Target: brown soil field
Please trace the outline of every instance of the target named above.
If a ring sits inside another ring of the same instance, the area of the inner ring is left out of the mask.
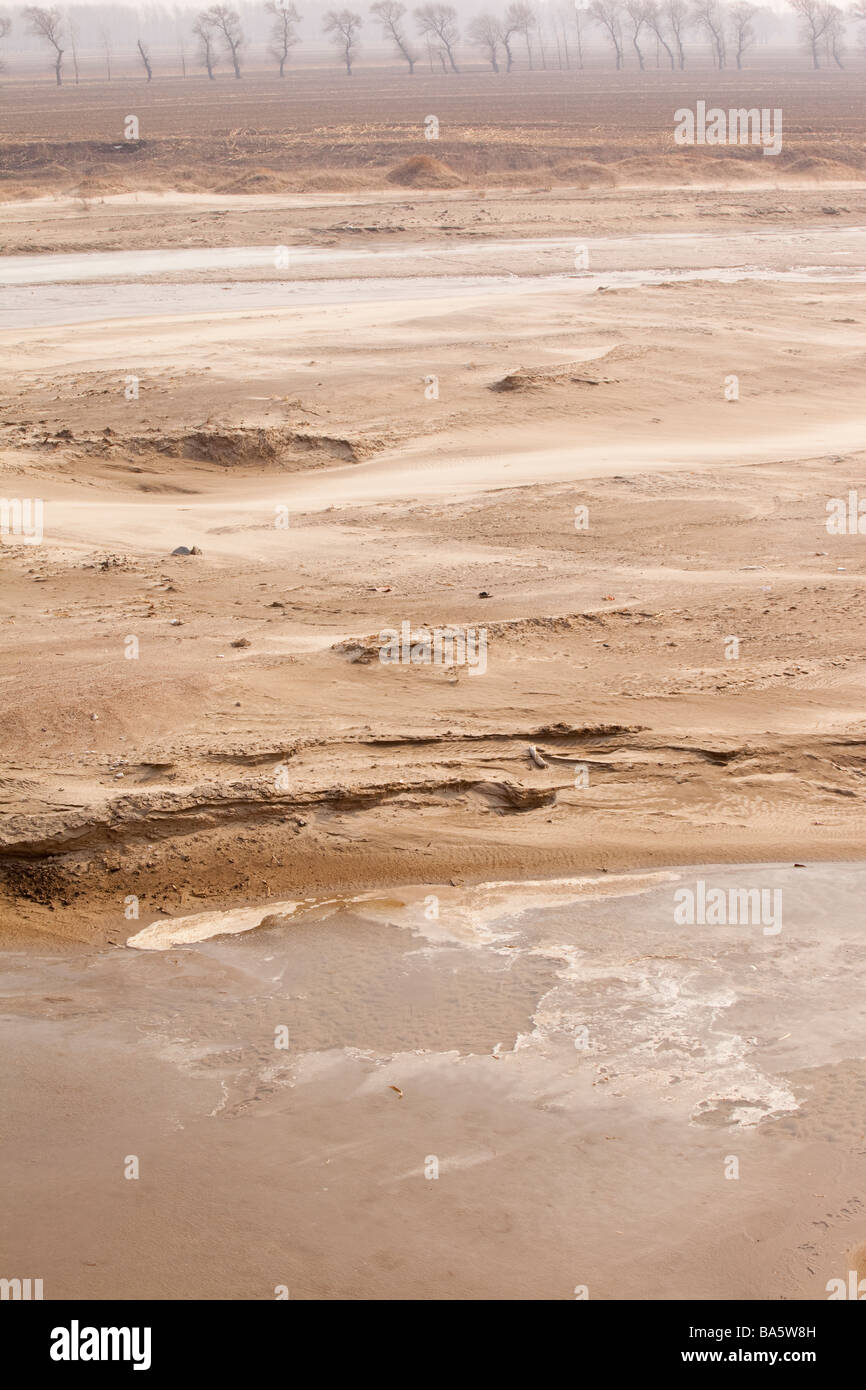
[[[139,188],[261,193],[320,188],[334,190],[383,186],[393,168],[416,153],[433,153],[461,179],[477,186],[534,180],[587,187],[660,181],[680,184],[757,179],[857,178],[866,169],[862,67],[834,73],[770,68],[718,73],[700,68],[675,73],[614,71],[493,73],[475,70],[450,79],[418,71],[414,77],[387,69],[360,69],[349,82],[332,70],[301,67],[286,81],[251,73],[240,82],[169,78],[145,82],[90,82],[58,89],[44,83],[8,81],[0,124],[0,193],[9,199],[45,191],[103,193]],[[766,158],[755,148],[676,147],[673,140],[673,111],[701,100],[727,107],[783,109],[785,145],[779,157]],[[425,140],[424,119],[432,113],[441,122],[438,141]],[[123,140],[126,115],[138,116],[140,141]]]

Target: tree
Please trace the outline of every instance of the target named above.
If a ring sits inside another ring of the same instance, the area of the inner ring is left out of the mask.
[[[286,4],[281,0],[269,0],[264,9],[273,17],[269,53],[279,62],[279,77],[284,78],[284,69],[291,48],[300,41],[294,26],[299,23],[301,18],[293,4]]]
[[[510,4],[505,16],[499,23],[499,37],[506,54],[506,71],[510,73],[513,63],[513,54],[511,46],[511,41],[515,34],[520,32],[519,25],[514,15],[519,6]]]
[[[587,17],[587,10],[581,7],[576,1],[574,7],[573,19],[576,32],[578,59],[578,65],[581,70],[583,69],[583,28],[584,22]]]
[[[363,22],[360,15],[346,8],[338,12],[330,11],[326,13],[323,23],[323,30],[330,35],[332,44],[341,52],[348,76],[352,76],[352,67],[358,45],[358,34]]]
[[[646,23],[646,13],[644,0],[625,0],[624,6],[629,22],[632,44],[638,59],[639,68],[642,72],[645,68],[644,58],[638,42],[641,31]]]
[[[706,32],[710,40],[714,63],[721,71],[726,65],[725,17],[718,0],[700,0],[693,13],[694,23]]]
[[[495,73],[499,73],[498,56],[499,46],[502,39],[500,21],[489,14],[483,14],[471,20],[467,33],[471,43],[484,51],[492,69]]]
[[[414,67],[419,55],[417,50],[407,36],[403,24],[407,8],[398,0],[379,0],[371,6],[371,11],[378,19],[384,36],[391,39],[395,51],[408,63],[410,76],[414,74]]]
[[[23,13],[32,34],[42,39],[53,48],[55,56],[54,63],[56,82],[58,86],[62,85],[62,63],[64,52],[62,42],[64,38],[62,18],[58,9],[32,6],[24,9]]]
[[[730,10],[730,17],[732,29],[736,64],[738,70],[742,69],[742,60],[746,51],[755,41],[756,33],[753,21],[754,17],[758,12],[758,8],[745,0],[741,0]]]
[[[839,7],[830,3],[827,7],[828,17],[825,41],[825,49],[829,61],[830,56],[841,70],[844,66],[841,60],[845,45],[845,15]]]
[[[101,27],[99,31],[99,40],[104,52],[106,67],[106,74],[108,82],[112,80],[111,62],[112,58],[112,37],[110,31],[107,27]]]
[[[676,62],[674,52],[668,41],[668,32],[665,23],[665,19],[656,0],[647,0],[644,9],[645,24],[664,49],[668,56],[672,71],[676,66]]]
[[[67,11],[65,17],[69,39],[73,66],[74,84],[79,85],[80,75],[78,61],[78,40],[80,32],[77,20],[74,14]]]
[[[199,20],[206,20],[216,37],[222,38],[231,59],[236,80],[241,78],[240,53],[245,41],[237,12],[222,4],[216,4],[200,14]]]
[[[149,51],[142,43],[140,37],[137,41],[137,47],[147,75],[148,84],[152,79],[152,69],[150,61]]]
[[[545,8],[539,8],[537,2],[534,7],[536,29],[541,57],[543,70],[547,70],[546,53],[544,43],[544,32]]]
[[[682,39],[689,22],[687,0],[664,0],[664,17],[668,24],[675,43],[679,70],[684,70],[686,63],[685,53]]]
[[[825,37],[830,19],[829,6],[819,0],[789,0],[800,21],[802,38],[811,54],[813,69],[820,69],[820,60],[819,56],[821,40]]]
[[[533,69],[532,51],[530,33],[536,26],[536,17],[529,3],[524,0],[516,0],[508,6],[505,24],[510,34],[515,33],[522,35],[526,45],[529,69]]]
[[[0,41],[6,38],[11,30],[12,24],[11,20],[8,16],[0,15]],[[0,71],[4,71],[4,64],[0,60]]]
[[[457,12],[452,6],[441,3],[430,3],[415,9],[414,13],[419,32],[422,36],[429,35],[432,40],[437,39],[448,58],[452,73],[459,74],[454,55],[454,48],[460,37],[457,21]],[[445,67],[443,55],[442,62]]]
[[[568,28],[568,21],[575,12],[575,7],[560,0],[552,12],[554,32],[557,39],[557,50],[560,51],[559,40],[559,34],[561,30],[562,42],[565,60],[565,67],[570,70],[571,66],[570,59]]]
[[[615,54],[615,64],[618,71],[624,66],[623,44],[621,22],[622,8],[620,0],[593,0],[589,7],[588,12],[591,19],[604,29],[613,46]]]
[[[202,64],[206,69],[209,80],[215,80],[214,66],[215,62],[215,38],[213,26],[206,13],[201,13],[193,25],[192,31],[199,43],[199,57]]]

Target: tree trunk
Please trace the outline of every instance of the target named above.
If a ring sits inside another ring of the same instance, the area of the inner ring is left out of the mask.
[[[139,39],[137,46],[146,71],[148,84],[152,78],[152,71],[149,59]]]

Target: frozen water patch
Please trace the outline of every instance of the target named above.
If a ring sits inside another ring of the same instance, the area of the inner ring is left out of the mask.
[[[454,892],[439,888],[436,893],[414,886],[386,894],[376,890],[350,896],[283,901],[155,921],[128,939],[126,945],[139,950],[166,950],[179,946],[196,944],[218,936],[236,935],[254,930],[271,918],[291,918],[301,914],[327,917],[340,910],[354,910],[361,916],[399,926],[408,926],[434,944],[456,944],[484,947],[511,940],[513,930],[495,931],[490,924],[503,916],[576,902],[586,897],[633,895],[680,877],[676,872],[660,872],[551,880],[486,883]],[[439,902],[440,894],[448,909],[442,917],[427,917],[431,898]]]
[[[165,951],[177,946],[195,944],[217,936],[238,934],[253,930],[271,916],[292,916],[304,904],[296,901],[285,901],[252,908],[242,908],[218,912],[206,912],[183,917],[158,919],[127,940],[127,946],[140,950]]]
[[[345,900],[366,916],[408,928],[433,946],[457,944],[470,947],[509,950],[516,937],[516,926],[524,914],[541,910],[569,906],[585,900],[638,895],[667,882],[679,881],[681,875],[671,870],[539,880],[494,881],[458,888],[413,888],[404,890],[406,900],[395,913],[393,903],[382,904],[381,895],[367,894]]]

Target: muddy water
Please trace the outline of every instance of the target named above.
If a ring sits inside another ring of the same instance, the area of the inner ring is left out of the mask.
[[[866,283],[866,270],[817,266],[782,272],[763,268],[737,269],[612,271],[601,274],[538,276],[528,279],[495,275],[434,277],[409,276],[388,280],[373,278],[290,283],[274,280],[235,283],[101,284],[97,291],[90,285],[52,285],[46,288],[14,288],[4,292],[0,329],[56,326],[121,319],[293,309],[318,305],[379,303],[414,300],[506,297],[555,290],[584,295],[605,288],[635,287],[701,280],[732,284],[749,281],[808,283]]]
[[[482,240],[440,245],[288,248],[288,269],[276,269],[274,246],[20,256],[0,258],[0,284],[4,285],[2,326],[24,328],[130,318],[302,308],[311,305],[500,296],[556,290],[571,294],[693,280],[737,283],[742,281],[860,283],[866,280],[866,228],[818,228],[799,232],[738,234],[730,237],[664,234],[626,238]],[[585,246],[588,269],[575,269],[575,251]]]
[[[866,227],[827,227],[809,229],[720,235],[715,233],[656,233],[614,238],[482,238],[457,242],[347,247],[296,246],[286,247],[291,275],[322,267],[337,269],[350,279],[355,267],[371,270],[378,264],[397,265],[408,261],[427,265],[437,275],[470,261],[484,263],[485,273],[552,269],[551,260],[565,271],[573,269],[576,247],[585,246],[592,269],[651,269],[660,265],[693,268],[736,267],[759,259],[776,269],[791,268],[800,262],[843,263],[851,256],[861,260],[866,249]],[[59,283],[100,279],[130,279],[205,271],[221,272],[236,269],[275,270],[276,247],[269,245],[239,247],[131,250],[62,254],[36,254],[0,258],[0,282],[7,285]]]
[[[316,903],[264,905],[224,924],[237,932],[173,946],[163,925],[134,948],[57,957],[7,953],[2,963],[4,1177],[14,1216],[9,1258],[46,1278],[46,1296],[270,1297],[281,1282],[297,1297],[570,1297],[584,1283],[595,1297],[823,1297],[826,1280],[843,1275],[866,1233],[866,948],[862,911],[866,869],[852,864],[811,868],[753,866],[461,888],[419,887]],[[773,923],[691,925],[675,920],[675,894],[702,881],[710,888],[779,891]],[[140,1159],[141,1179],[125,1181],[122,1164],[131,1153]]]

